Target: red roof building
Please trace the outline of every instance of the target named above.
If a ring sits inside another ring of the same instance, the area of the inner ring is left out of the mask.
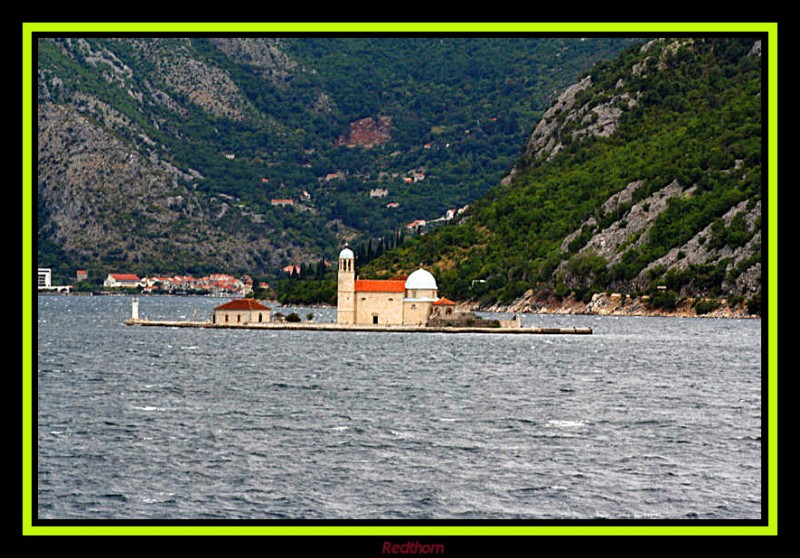
[[[449,299],[443,297],[433,302],[432,318],[443,318],[450,319],[455,313],[456,303]]]
[[[396,279],[390,280],[363,280],[359,279],[355,281],[355,292],[379,292],[383,293],[388,292],[401,293],[405,293],[405,280],[400,280]]]
[[[215,307],[212,319],[212,323],[220,325],[240,325],[252,323],[268,323],[271,319],[271,309],[255,300],[249,299],[235,299],[219,306]]]
[[[215,311],[220,310],[270,310],[270,308],[263,305],[254,299],[235,299],[214,308]]]
[[[140,279],[137,275],[133,274],[111,274],[109,275],[118,281],[140,281]]]
[[[113,273],[108,275],[104,282],[104,286],[109,287],[139,287],[141,279],[137,275],[131,274],[115,274]]]

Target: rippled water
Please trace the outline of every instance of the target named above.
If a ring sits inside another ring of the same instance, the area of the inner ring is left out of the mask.
[[[279,331],[125,327],[121,322],[131,314],[129,297],[38,297],[38,474],[34,504],[41,519],[178,519],[193,518],[306,519],[426,519],[761,518],[761,321],[755,320],[524,316],[523,325],[593,327],[594,336],[578,336]],[[142,297],[141,314],[157,319],[204,318],[220,299],[169,297]],[[334,320],[333,310],[304,309],[318,320]]]

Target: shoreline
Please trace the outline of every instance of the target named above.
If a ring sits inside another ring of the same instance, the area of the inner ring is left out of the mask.
[[[725,299],[719,299],[721,306],[711,311],[698,314],[689,301],[684,301],[673,309],[651,308],[647,306],[645,297],[634,297],[623,295],[608,295],[600,293],[594,295],[591,302],[586,303],[570,298],[564,298],[560,300],[553,296],[547,297],[525,297],[507,305],[501,304],[482,305],[475,302],[462,303],[457,306],[461,309],[479,312],[544,315],[628,316],[645,317],[693,318],[744,319],[761,319],[761,314],[749,314],[744,304],[733,308],[727,304]],[[37,292],[38,296],[171,296],[186,298],[193,297],[221,299],[235,297],[223,297],[211,295],[105,293],[90,293],[82,292],[65,293]],[[264,304],[277,306],[288,309],[323,309],[336,310],[336,305],[321,304],[299,305],[282,305],[276,300],[263,300]]]
[[[648,297],[633,297],[629,295],[596,293],[588,304],[572,298],[559,299],[554,296],[526,296],[508,305],[496,304],[487,306],[465,305],[465,307],[477,312],[519,313],[538,315],[565,315],[655,317],[683,318],[752,319],[761,319],[761,314],[750,314],[745,305],[729,306],[726,299],[715,299],[719,304],[718,308],[699,314],[692,303],[694,299],[681,301],[673,308],[652,308],[648,306]]]

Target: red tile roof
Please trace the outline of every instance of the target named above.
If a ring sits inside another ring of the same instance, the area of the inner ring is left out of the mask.
[[[236,299],[216,307],[213,310],[240,310],[270,310],[270,308],[263,305],[253,299]]]
[[[133,274],[110,274],[112,278],[113,278],[117,281],[140,281],[139,277]]]
[[[405,292],[405,280],[355,280],[355,292]]]
[[[434,305],[456,305],[456,303],[444,297],[440,298],[435,302],[434,301]]]

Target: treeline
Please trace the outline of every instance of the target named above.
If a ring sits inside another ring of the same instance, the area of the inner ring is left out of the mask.
[[[338,269],[336,264],[322,260],[309,264],[304,263],[290,268],[289,273],[285,273],[282,278],[274,282],[274,292],[263,292],[264,297],[275,295],[280,302],[285,305],[320,304],[335,305],[337,299]],[[356,243],[351,247],[356,258],[357,266],[362,266],[400,246],[408,236],[402,230],[393,234],[372,238]]]

